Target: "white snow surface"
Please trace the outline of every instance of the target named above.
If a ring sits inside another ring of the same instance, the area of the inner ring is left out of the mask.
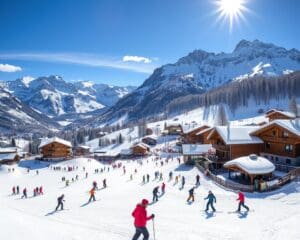
[[[246,204],[254,211],[238,213],[233,213],[237,208],[236,193],[222,189],[206,178],[196,168],[179,165],[176,158],[163,166],[156,166],[151,157],[148,157],[149,163],[143,158],[143,166],[135,162],[122,161],[126,168],[127,172],[124,176],[122,169],[106,171],[101,174],[94,174],[94,169],[105,167],[100,163],[82,158],[55,164],[62,167],[78,166],[78,170],[70,172],[62,171],[55,171],[48,167],[48,163],[39,163],[32,160],[21,162],[19,166],[9,166],[15,168],[15,172],[8,172],[7,166],[0,166],[0,182],[5,183],[0,185],[0,209],[2,217],[0,219],[0,239],[22,240],[33,240],[38,239],[49,240],[82,239],[97,240],[101,239],[118,240],[126,240],[131,239],[134,233],[133,220],[131,213],[137,204],[143,197],[151,201],[153,188],[162,183],[155,180],[153,174],[156,170],[161,171],[165,179],[170,171],[174,171],[174,175],[186,176],[186,184],[183,190],[172,182],[166,181],[166,193],[160,197],[158,202],[147,207],[148,215],[155,213],[155,223],[156,239],[189,240],[210,240],[214,239],[239,240],[264,240],[299,239],[300,231],[297,223],[300,216],[300,183],[294,182],[275,192],[259,194],[258,193],[246,194]],[[96,191],[96,202],[86,204],[89,197],[88,193],[95,179],[101,187],[103,178],[107,179],[108,188]],[[204,199],[210,189],[217,197],[216,208],[218,213],[204,212],[205,203]],[[191,204],[186,203],[189,189],[194,185],[197,173],[201,178],[201,184],[195,191],[195,202]],[[19,195],[11,195],[11,187],[18,185],[22,189],[27,186],[29,199],[21,199]],[[65,195],[65,211],[54,212],[57,197],[64,192]],[[32,188],[43,185],[44,195],[32,198]],[[61,181],[62,175],[70,180],[78,174],[80,179],[74,182],[70,181],[70,186],[66,187],[65,183]],[[141,185],[142,176],[147,173],[151,175],[150,183]],[[32,169],[28,174],[25,167],[29,165],[39,171],[39,175]],[[153,239],[152,222],[150,221],[148,225],[151,240]],[[85,178],[85,173],[82,168],[84,165],[90,177]],[[133,173],[133,179],[131,182],[129,175]],[[167,155],[162,155],[163,161]],[[134,174],[136,168],[138,172]]]
[[[53,138],[48,138],[42,139],[41,144],[40,142],[39,148],[40,148],[54,142],[59,143],[60,143],[69,147],[72,147],[72,143],[63,139],[56,137],[51,137]]]
[[[251,156],[246,156],[240,157],[230,161],[226,162],[224,165],[225,168],[228,167],[236,166],[249,173],[250,174],[265,174],[273,172],[275,169],[275,165],[267,159],[263,157],[254,155],[249,155]]]

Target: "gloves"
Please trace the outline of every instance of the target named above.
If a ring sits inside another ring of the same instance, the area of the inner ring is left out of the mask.
[[[154,218],[155,218],[155,214],[152,214],[151,217]]]

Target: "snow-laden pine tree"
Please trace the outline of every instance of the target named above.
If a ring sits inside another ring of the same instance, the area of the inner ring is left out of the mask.
[[[228,123],[228,119],[227,114],[225,108],[223,104],[219,104],[221,105],[218,105],[217,112],[215,116],[214,123],[215,126],[226,126]]]

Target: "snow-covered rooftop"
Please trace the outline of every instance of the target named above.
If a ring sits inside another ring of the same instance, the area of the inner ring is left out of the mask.
[[[134,147],[138,146],[145,149],[149,149],[150,147],[150,146],[142,142],[139,143],[133,146]]]
[[[209,135],[208,140],[212,134],[216,131],[218,132],[218,133],[226,144],[256,144],[263,143],[263,141],[259,138],[255,136],[250,135],[250,133],[258,129],[258,127],[256,126],[216,126]]]
[[[276,125],[280,126],[285,129],[293,133],[298,136],[300,136],[300,119],[298,118],[299,119],[289,120],[275,120],[266,124],[255,130],[250,133],[253,134],[257,131],[268,128],[269,126]]]
[[[4,148],[0,148],[0,153],[13,153],[17,152],[17,148],[15,147],[6,147]]]
[[[296,117],[294,113],[286,111],[276,110],[277,109],[273,109],[267,112],[267,116],[270,116],[276,113],[279,113],[286,116],[291,118],[295,118]]]
[[[259,156],[253,154],[253,155],[241,157],[237,158],[226,163],[224,165],[225,168],[236,167],[237,167],[246,172],[250,174],[267,174],[272,172],[276,169],[275,168],[274,164],[267,159],[263,157]]]
[[[207,153],[211,148],[212,150],[212,145],[210,144],[183,144],[182,147],[183,155],[200,155],[204,153]]]
[[[1,154],[0,155],[0,162],[4,160],[13,160],[16,156],[18,154],[14,153],[5,153],[7,154],[3,153]]]
[[[52,137],[54,138],[49,138],[43,139],[40,145],[39,144],[39,148],[43,147],[51,143],[55,142],[60,143],[69,147],[73,147],[72,146],[71,142],[65,140],[57,137]]]
[[[210,127],[205,129],[204,129],[196,133],[196,135],[201,135],[201,134],[211,130],[214,128]]]

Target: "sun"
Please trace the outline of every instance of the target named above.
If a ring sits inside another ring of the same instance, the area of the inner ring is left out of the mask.
[[[247,0],[218,0],[214,3],[217,5],[217,9],[218,19],[216,20],[228,21],[229,25],[230,31],[232,31],[234,23],[238,23],[241,19],[245,21],[244,12],[246,12],[250,10],[245,6],[247,2],[245,1]]]

